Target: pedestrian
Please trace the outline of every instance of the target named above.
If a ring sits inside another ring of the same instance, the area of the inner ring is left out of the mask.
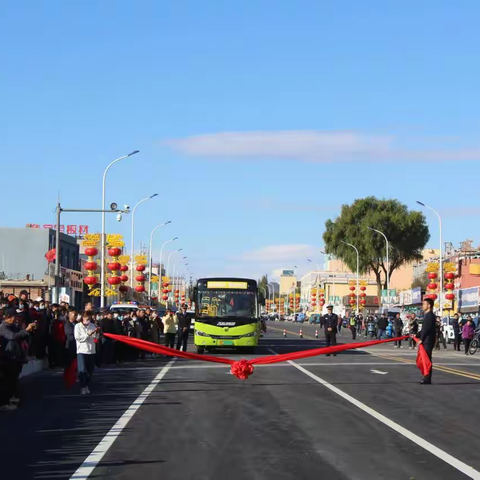
[[[453,330],[454,334],[454,350],[456,351],[460,351],[460,347],[462,342],[462,336],[461,327],[459,319],[459,314],[455,313],[452,323]]]
[[[172,309],[166,309],[166,315],[163,317],[162,322],[164,326],[165,342],[165,346],[174,349],[176,330],[177,330],[176,325],[176,318],[173,314]]]
[[[182,346],[182,351],[186,352],[190,328],[192,320],[191,315],[187,311],[188,306],[185,304],[183,304],[179,313],[178,311],[176,317],[177,321],[176,322],[178,326],[177,349],[178,351]]]
[[[24,363],[26,363],[28,356],[28,345],[27,340],[36,327],[36,323],[31,323],[23,330],[17,325],[17,321],[21,323],[21,313],[18,315],[16,309],[9,308],[5,313],[4,319],[0,325],[0,352],[1,374],[3,386],[0,398],[0,410],[5,411],[15,410],[20,401],[20,397],[18,387],[18,381]]]
[[[377,338],[382,341],[383,337],[385,337],[388,324],[388,320],[384,314],[382,314],[377,323]]]
[[[48,359],[50,368],[62,367],[64,366],[66,337],[64,328],[65,318],[59,305],[53,303],[52,308],[52,320],[50,324],[50,337],[48,350],[49,354]]]
[[[151,336],[150,341],[153,343],[159,344],[160,342],[160,330],[163,330],[163,323],[161,327],[160,326],[161,322],[157,311],[153,310],[150,315],[149,319],[150,323],[150,334]]]
[[[465,354],[468,355],[469,353],[469,349],[471,342],[474,337],[475,333],[475,324],[474,324],[471,316],[468,316],[467,319],[466,324],[463,326],[462,331],[462,337],[464,342],[465,348]]]
[[[89,387],[95,366],[95,340],[98,336],[98,332],[100,331],[100,327],[96,326],[92,321],[92,311],[85,311],[82,316],[82,321],[75,326],[74,333],[76,343],[77,353],[78,371],[82,395],[91,393]]]
[[[336,338],[337,330],[339,323],[339,317],[333,313],[333,307],[334,306],[331,305],[327,306],[327,313],[324,317],[324,324],[326,343],[326,347],[335,346],[337,343]],[[336,352],[332,355],[336,356]],[[330,354],[326,354],[326,356],[330,356]]]
[[[357,319],[354,317],[356,316],[352,314],[350,317],[349,322],[349,327],[351,331],[352,335],[352,340],[354,340],[356,339],[357,329]]]
[[[412,313],[409,323],[409,334],[415,336],[417,335],[419,328],[418,320],[417,319],[415,313]],[[415,349],[416,347],[416,343],[413,337],[411,337],[409,341],[409,349]]]
[[[401,319],[400,313],[397,313],[393,322],[393,326],[394,332],[395,337],[400,337],[402,336],[403,326],[403,322]],[[402,348],[401,345],[401,340],[397,340],[396,339],[394,348]]]
[[[445,329],[440,316],[436,316],[436,339],[435,350],[440,350],[440,344],[443,344],[445,350],[447,348],[446,344],[446,340],[443,331]]]
[[[339,335],[341,334],[341,330],[343,321],[343,318],[341,314],[339,317],[338,315],[338,324],[337,331]],[[327,310],[328,312],[328,309]],[[332,311],[333,313],[333,310]]]
[[[435,343],[436,330],[435,327],[436,319],[433,312],[434,300],[430,298],[426,298],[423,302],[422,308],[425,314],[421,331],[416,335],[420,340],[419,345],[423,344],[425,350],[431,362],[432,360],[432,353]],[[425,376],[421,382],[422,385],[427,385],[431,384],[432,372],[433,368],[432,366],[429,373]]]
[[[114,341],[113,339],[106,337],[102,335],[101,338],[102,349],[101,363],[105,363],[108,365],[116,362],[115,356]],[[101,333],[116,334],[117,332],[116,326],[114,321],[113,312],[110,310],[106,310],[103,318],[100,323]]]
[[[76,357],[76,343],[74,330],[77,323],[77,312],[74,308],[70,308],[64,327],[65,337],[65,365],[67,369]]]
[[[358,316],[357,325],[357,334],[361,336],[362,335],[364,320],[362,315],[361,314]]]

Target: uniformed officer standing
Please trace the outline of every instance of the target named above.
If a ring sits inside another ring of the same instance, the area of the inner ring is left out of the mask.
[[[335,346],[337,344],[336,339],[337,330],[338,326],[338,316],[333,313],[333,306],[327,306],[327,313],[324,317],[324,323],[326,343],[327,347],[331,346]],[[332,355],[336,356],[336,352]],[[326,356],[330,356],[330,354],[326,354]]]

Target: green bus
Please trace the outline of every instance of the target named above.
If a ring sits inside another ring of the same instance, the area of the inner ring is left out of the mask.
[[[198,280],[195,290],[195,317],[194,342],[198,353],[201,354],[208,350],[220,348],[237,348],[253,352],[259,341],[261,325],[258,302],[258,291],[257,282],[251,279],[229,278],[204,278]]]

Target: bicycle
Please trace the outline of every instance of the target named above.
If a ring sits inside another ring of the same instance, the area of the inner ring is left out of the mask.
[[[475,331],[475,335],[474,338],[473,338],[469,348],[469,353],[470,355],[474,355],[480,347],[480,328]]]

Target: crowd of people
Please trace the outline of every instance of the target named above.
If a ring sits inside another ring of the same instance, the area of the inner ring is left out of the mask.
[[[388,318],[385,314],[378,316],[374,316],[352,315],[343,319],[339,317],[338,331],[341,331],[342,325],[346,325],[351,332],[353,340],[363,335],[365,339],[382,339],[398,337],[406,335],[417,335],[421,324],[415,313],[409,314],[407,318],[402,320],[400,313],[396,313],[395,317]],[[461,345],[464,344],[464,353],[468,355],[471,342],[475,336],[476,330],[477,329],[471,315],[464,318],[460,318],[459,314],[455,314],[452,322],[453,334],[454,332],[453,345],[455,351],[461,351]],[[447,349],[447,337],[446,326],[440,316],[436,316],[435,328],[436,334],[435,350]],[[410,349],[416,349],[416,342],[410,337],[408,344]],[[402,348],[402,341],[394,341],[394,348]]]
[[[108,308],[96,310],[91,302],[86,303],[83,310],[78,310],[67,303],[53,304],[41,298],[30,299],[27,291],[20,291],[19,297],[12,295],[5,296],[0,291],[0,411],[16,410],[20,402],[19,379],[23,366],[32,359],[48,361],[49,368],[69,369],[76,362],[81,395],[90,393],[90,380],[96,367],[118,363],[128,360],[143,359],[150,354],[103,335],[105,333],[132,337],[175,348],[186,351],[192,319],[185,304],[176,313],[168,309],[162,318],[155,309],[133,309],[128,312],[115,312]]]

